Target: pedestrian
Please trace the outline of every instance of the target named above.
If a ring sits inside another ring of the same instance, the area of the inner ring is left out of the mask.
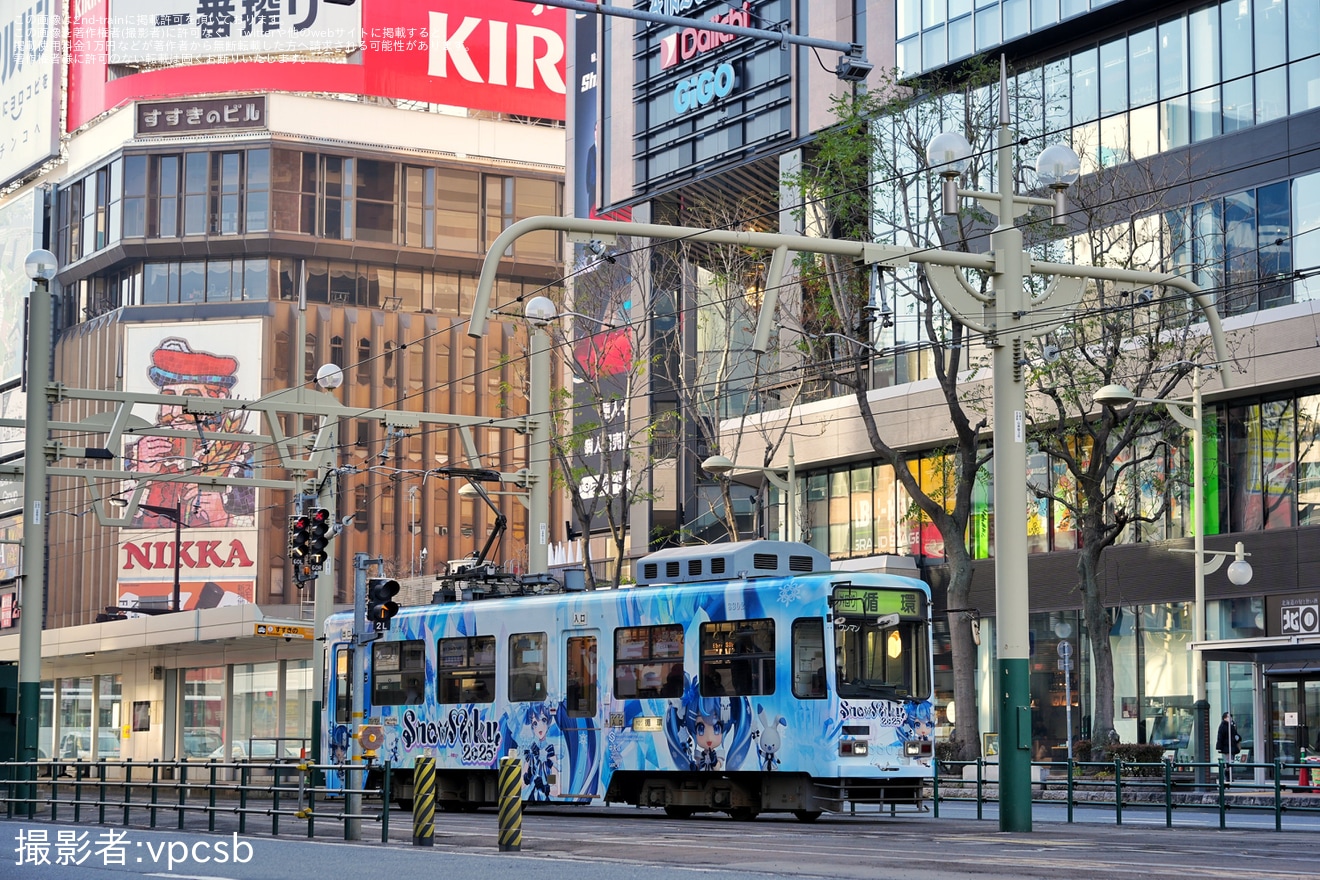
[[[1216,739],[1216,748],[1225,764],[1225,781],[1232,782],[1231,765],[1234,761],[1241,746],[1242,739],[1230,712],[1224,712]]]

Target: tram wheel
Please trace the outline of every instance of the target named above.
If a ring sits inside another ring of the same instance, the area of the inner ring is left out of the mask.
[[[727,811],[729,815],[733,820],[743,822],[755,820],[758,816],[760,811],[752,807],[736,807]]]
[[[690,807],[671,805],[667,805],[663,808],[667,817],[671,818],[684,820],[689,819],[694,815],[695,810]]]
[[[812,823],[818,820],[822,816],[822,811],[814,810],[794,810],[793,814],[800,822],[807,823]]]

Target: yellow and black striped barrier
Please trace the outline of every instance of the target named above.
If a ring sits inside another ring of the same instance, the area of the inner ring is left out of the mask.
[[[500,760],[499,769],[499,852],[515,852],[521,850],[521,820],[522,814],[521,783],[522,769],[520,760],[515,757],[505,757]]]
[[[415,761],[413,779],[413,844],[419,846],[434,846],[435,783],[435,757],[419,756]]]

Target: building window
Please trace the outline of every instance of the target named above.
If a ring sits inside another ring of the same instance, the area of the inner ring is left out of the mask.
[[[271,151],[267,149],[248,150],[247,156],[245,207],[245,232],[263,232],[269,228],[268,223],[270,200],[271,177],[270,172]]]
[[[375,160],[356,159],[356,185],[352,194],[355,204],[353,209],[356,213],[356,239],[390,244],[395,242],[395,223],[394,208],[396,201],[395,176],[397,167],[394,163]]]
[[[481,244],[478,234],[478,197],[480,176],[476,173],[451,170],[442,170],[439,176],[439,186],[437,204],[437,221],[438,245],[440,249],[472,254],[479,252]]]
[[[181,157],[176,155],[151,156],[151,169],[149,202],[148,207],[148,236],[167,238],[176,237],[179,233],[179,197]]]
[[[146,205],[148,174],[148,160],[146,156],[138,155],[124,157],[124,166],[122,224],[123,236],[128,239],[146,236]]]
[[[184,154],[183,225],[184,236],[207,234],[208,230],[209,162],[209,155],[201,152]]]
[[[237,234],[241,232],[242,158],[242,152],[222,152],[211,155],[210,200],[210,233],[215,234]]]
[[[435,212],[436,168],[405,167],[405,183],[403,195],[404,213],[403,244],[410,247],[434,248],[435,244]]]

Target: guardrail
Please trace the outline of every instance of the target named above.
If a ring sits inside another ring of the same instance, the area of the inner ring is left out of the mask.
[[[0,762],[0,805],[8,818],[90,821],[123,825],[146,822],[151,829],[173,816],[177,829],[184,829],[190,816],[205,814],[207,831],[215,831],[218,816],[235,816],[239,834],[247,833],[250,817],[269,817],[272,836],[281,834],[281,822],[304,823],[307,838],[316,837],[318,825],[342,825],[344,839],[356,839],[355,819],[379,822],[382,843],[389,840],[391,763],[380,764],[383,781],[381,789],[327,787],[325,771],[336,771],[362,787],[367,770],[365,766],[319,765],[306,761],[150,761],[48,761]],[[380,811],[347,812],[345,794],[381,795]]]
[[[1282,831],[1284,813],[1320,813],[1320,779],[1314,779],[1315,786],[1282,781],[1286,771],[1296,771],[1302,780],[1318,768],[1313,764],[1277,762],[1267,763],[1125,762],[1117,759],[1111,762],[1033,762],[1032,803],[1066,805],[1068,823],[1073,822],[1075,807],[1113,807],[1116,824],[1121,825],[1125,809],[1163,809],[1167,827],[1172,827],[1175,810],[1218,811],[1220,828],[1227,828],[1230,811],[1272,811],[1276,831]],[[939,818],[941,802],[975,802],[977,819],[984,818],[984,804],[998,802],[997,764],[980,759],[973,761],[937,761],[932,780],[933,817]],[[1271,778],[1263,784],[1241,777],[1254,776],[1257,769],[1264,769]],[[1197,770],[1218,771],[1204,783],[1196,783]],[[1227,770],[1231,770],[1241,781],[1229,781]],[[975,767],[975,774],[964,773],[968,767]]]

